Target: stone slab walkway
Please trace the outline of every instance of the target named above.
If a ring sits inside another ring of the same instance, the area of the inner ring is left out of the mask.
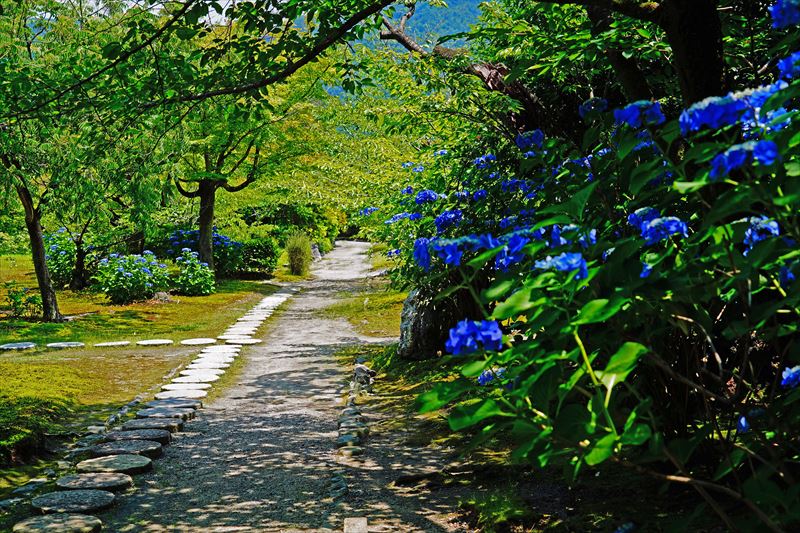
[[[102,517],[108,531],[342,531],[341,505],[330,497],[330,479],[342,469],[336,462],[337,417],[343,405],[343,393],[350,368],[341,365],[333,355],[342,347],[371,341],[359,336],[346,320],[321,318],[318,312],[345,293],[357,291],[371,270],[366,256],[368,243],[343,242],[313,268],[314,280],[303,284],[302,291],[290,300],[284,312],[273,320],[263,343],[242,348],[246,363],[235,384],[204,409],[178,433],[153,472],[137,478],[137,491],[119,496],[116,507]],[[420,531],[419,524],[405,524],[398,518],[399,531]]]

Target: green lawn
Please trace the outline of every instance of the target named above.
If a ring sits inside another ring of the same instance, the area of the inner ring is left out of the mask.
[[[377,279],[370,282],[370,288],[356,295],[342,300],[326,308],[322,311],[325,316],[335,318],[346,317],[360,334],[375,337],[399,337],[401,313],[406,294],[390,289],[386,280]]]

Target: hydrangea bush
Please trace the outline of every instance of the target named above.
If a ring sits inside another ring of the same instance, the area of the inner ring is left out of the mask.
[[[72,279],[76,258],[76,247],[65,228],[60,228],[58,231],[45,235],[46,262],[54,285],[60,288],[68,284]]]
[[[745,530],[765,525],[776,531],[800,520],[800,491],[795,481],[800,465],[800,344],[798,340],[800,306],[800,129],[796,106],[800,93],[800,61],[795,53],[779,63],[779,78],[770,85],[703,100],[670,121],[657,102],[638,102],[615,109],[595,98],[579,109],[589,129],[582,147],[530,131],[513,140],[478,138],[426,163],[408,163],[409,181],[393,200],[397,212],[382,208],[380,230],[397,260],[395,280],[438,290],[443,299],[457,290],[469,290],[485,309],[485,320],[454,323],[446,347],[459,378],[439,384],[419,398],[423,412],[451,406],[449,420],[452,430],[480,430],[483,439],[500,432],[516,441],[515,458],[543,465],[568,456],[572,474],[610,460],[693,486],[724,520],[729,520],[719,498],[748,510],[739,527]],[[800,11],[795,0],[784,0],[773,8],[776,28],[799,23]]]
[[[243,254],[243,244],[219,233],[214,228],[212,236],[213,254],[215,267],[219,275],[224,276],[232,274],[242,269],[244,263]],[[194,251],[199,251],[199,230],[176,230],[169,237],[164,249],[165,256],[176,259],[182,255],[184,247]]]
[[[209,268],[208,264],[200,261],[198,252],[194,252],[188,248],[184,248],[181,252],[181,254],[175,261],[180,269],[178,274],[173,281],[173,287],[178,294],[193,296],[212,294],[216,288],[215,276],[213,271]]]
[[[156,292],[166,290],[169,286],[169,275],[166,264],[159,262],[152,251],[146,251],[141,255],[123,255],[113,254],[99,262],[95,280],[100,290],[105,293],[113,304],[126,304],[134,301],[145,300],[153,297]]]

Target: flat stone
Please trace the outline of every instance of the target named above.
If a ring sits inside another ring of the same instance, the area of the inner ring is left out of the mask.
[[[207,391],[201,390],[186,390],[182,391],[166,391],[160,392],[155,395],[155,398],[160,400],[163,399],[179,398],[184,399],[188,398],[191,399],[197,399],[204,398],[208,395]]]
[[[93,516],[74,514],[52,514],[50,515],[33,517],[18,523],[13,528],[13,533],[40,533],[44,532],[53,533],[93,533],[101,531],[102,527],[101,520]]]
[[[341,434],[338,438],[336,442],[336,446],[340,448],[346,446],[357,446],[361,444],[361,439],[358,435],[350,434]]]
[[[228,344],[239,344],[237,343],[230,343],[226,341],[228,341],[242,339],[249,339],[251,335],[243,334],[223,334],[217,338],[224,341]]]
[[[151,339],[145,340],[137,341],[136,345],[145,346],[161,346],[174,344],[172,340],[164,339]]]
[[[45,346],[48,348],[55,349],[63,349],[84,347],[85,343],[75,341],[77,342],[61,342],[49,343]]]
[[[136,414],[136,418],[179,418],[186,420],[194,418],[195,414],[194,409],[188,408],[148,408],[140,410]]]
[[[9,351],[14,350],[24,350],[36,348],[36,344],[32,342],[16,342],[14,343],[9,343],[0,345],[0,350],[5,350]]]
[[[353,517],[351,518],[345,518],[343,526],[343,533],[368,533],[368,521],[366,517]]]
[[[191,370],[185,369],[180,372],[180,376],[187,377],[220,377],[225,373],[223,369],[197,369]]]
[[[192,346],[197,345],[208,345],[217,343],[216,339],[210,338],[193,338],[191,339],[186,339],[181,341],[179,344]]]
[[[200,400],[192,399],[183,399],[177,398],[175,399],[168,399],[151,401],[144,405],[148,407],[165,407],[188,408],[196,409],[201,408],[203,404]]]
[[[46,514],[57,513],[89,513],[110,508],[116,498],[113,493],[102,490],[74,490],[68,491],[52,492],[35,498],[31,501],[31,505],[35,508]]]
[[[171,434],[168,430],[152,429],[140,429],[142,430],[120,431],[111,432],[106,435],[104,440],[108,442],[114,441],[133,440],[147,440],[157,442],[163,445],[168,445],[171,441]]]
[[[64,490],[77,490],[94,489],[112,491],[118,491],[127,489],[133,486],[133,480],[128,474],[109,472],[98,472],[94,473],[88,473],[69,475],[59,478],[56,482],[57,487]]]
[[[180,419],[160,419],[150,418],[148,419],[136,419],[125,422],[121,427],[123,431],[139,430],[144,429],[156,429],[165,430],[173,433],[179,431],[183,428],[184,421]]]
[[[172,383],[179,384],[208,384],[213,383],[219,380],[221,376],[218,374],[195,374],[197,375],[181,376],[173,379]],[[180,389],[183,390],[204,390],[204,388],[187,389]]]
[[[85,460],[77,464],[76,468],[79,473],[96,472],[114,472],[130,474],[136,474],[148,471],[152,468],[152,462],[150,458],[141,455],[129,454],[123,454],[119,455],[112,455]]]
[[[223,345],[216,345],[212,346],[209,346],[203,349],[200,353],[206,353],[227,352],[234,352],[234,351],[238,352],[240,349],[236,347]]]
[[[171,383],[162,385],[161,389],[164,391],[170,391],[193,390],[208,390],[213,386],[209,383],[198,383],[194,382],[192,383]]]
[[[338,423],[339,427],[350,425],[351,426],[358,424],[365,424],[366,422],[365,418],[361,415],[347,415],[349,416],[344,416],[340,418]]]
[[[92,346],[96,347],[118,347],[127,346],[131,344],[130,341],[113,341],[111,342],[107,342],[97,343]]]
[[[362,447],[358,446],[346,446],[339,448],[339,452],[343,455],[349,457],[355,456],[362,455],[364,451]]]
[[[128,454],[137,455],[141,455],[152,458],[157,458],[164,454],[161,444],[157,442],[144,440],[120,440],[99,444],[90,448],[90,454],[94,457],[115,456]]]
[[[193,363],[186,367],[186,370],[220,370],[227,369],[231,363],[221,362],[206,361],[202,361],[197,363]]]
[[[342,410],[341,415],[342,417],[357,416],[361,415],[361,411],[357,408],[350,407]]]
[[[260,339],[250,338],[243,338],[239,339],[227,339],[226,344],[250,345],[258,344],[264,341]]]

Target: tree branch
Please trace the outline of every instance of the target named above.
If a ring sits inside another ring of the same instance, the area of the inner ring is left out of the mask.
[[[252,166],[244,182],[243,182],[236,186],[230,186],[227,182],[222,185],[222,188],[228,192],[233,193],[240,191],[254,182],[256,178],[256,172],[258,167],[260,152],[260,148],[256,147],[254,154],[254,158]],[[248,146],[248,153],[250,149]]]
[[[637,19],[657,23],[659,23],[662,12],[661,2],[642,0],[537,0],[538,2],[562,5],[578,5],[586,7],[604,8]]]
[[[187,198],[196,198],[200,196],[199,189],[193,191],[189,191],[183,187],[177,178],[173,180],[176,187],[179,193],[183,196]]]

